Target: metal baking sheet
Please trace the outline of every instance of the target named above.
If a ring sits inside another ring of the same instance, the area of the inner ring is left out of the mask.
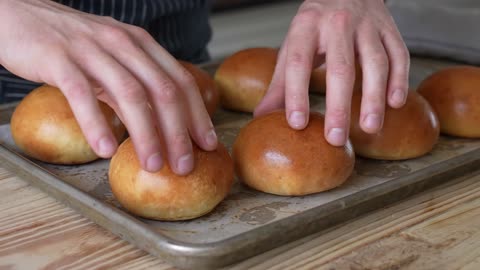
[[[79,166],[57,166],[27,159],[16,148],[11,138],[8,123],[0,126],[0,161],[14,170],[17,174],[50,193],[58,199],[75,208],[99,224],[127,240],[177,266],[197,269],[223,266],[246,258],[320,230],[339,222],[347,220],[430,187],[437,185],[478,167],[480,163],[480,140],[472,140],[442,137],[432,152],[420,158],[401,162],[376,161],[358,158],[353,175],[343,186],[327,192],[303,197],[283,197],[265,194],[251,190],[237,181],[228,197],[211,213],[203,217],[190,221],[174,222],[159,222],[134,217],[125,212],[112,195],[108,182],[107,175],[109,160],[102,160]],[[219,111],[215,117],[214,122],[221,141],[231,150],[231,146],[238,132],[252,117],[248,114]],[[324,96],[312,96],[312,110],[324,111]]]
[[[74,208],[100,225],[141,248],[179,267],[197,269],[208,269],[224,266],[247,258],[381,207],[452,179],[480,167],[480,141],[442,137],[432,152],[421,158],[400,162],[376,161],[358,158],[353,175],[344,185],[331,191],[303,197],[282,197],[260,193],[244,187],[237,181],[228,197],[210,214],[195,220],[179,222],[158,222],[137,218],[126,213],[115,200],[108,185],[107,173],[109,160],[101,160],[81,166],[55,166],[31,160],[22,156],[11,140],[8,122],[15,104],[0,105],[0,162],[15,171],[17,175],[46,191],[59,200]],[[219,111],[213,119],[221,141],[230,149],[238,131],[252,118],[247,114]],[[452,63],[412,58],[410,84],[414,86],[434,70]],[[324,98],[320,96],[311,96],[312,110],[324,112]],[[205,69],[211,72],[218,66],[218,62],[204,65]]]

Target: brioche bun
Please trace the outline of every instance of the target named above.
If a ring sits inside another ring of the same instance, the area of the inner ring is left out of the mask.
[[[41,161],[49,163],[69,165],[74,164],[82,164],[98,159],[98,157],[90,147],[80,128],[67,100],[61,91],[57,88],[48,85],[44,85],[32,91],[19,103],[14,112],[11,119],[11,128],[12,136],[17,146],[28,156]],[[106,120],[117,140],[119,141],[125,136],[125,127],[112,109],[100,101],[99,103],[100,108],[104,115]]]
[[[438,139],[439,135],[439,125],[437,117],[433,110],[426,100],[417,93],[413,91],[409,91],[405,105],[399,109],[394,109],[388,106],[386,107],[384,121],[381,131],[376,134],[368,134],[361,129],[359,122],[362,93],[361,91],[354,91],[352,100],[350,138],[356,153],[361,156],[374,159],[389,160],[401,160],[413,158],[421,156],[431,151]]]
[[[142,169],[137,157],[131,140],[127,139],[121,145],[111,161],[109,171],[109,180],[112,191],[117,200],[130,212],[141,217],[158,220],[183,220],[192,219],[207,214],[227,196],[233,183],[233,163],[227,151],[221,143],[215,151],[203,151],[194,145],[193,149],[195,168],[191,173],[185,176],[176,175],[166,162],[160,172],[150,173]]]
[[[220,96],[215,84],[214,80],[212,78],[207,72],[200,68],[190,63],[183,61],[179,61],[183,66],[183,67],[187,69],[194,78],[199,89],[203,100],[210,117],[213,117],[219,105],[220,100]]]
[[[245,112],[253,112],[255,108],[260,102],[266,93],[272,79],[274,72],[278,54],[278,49],[274,48],[251,48],[239,51],[224,60],[217,70],[214,78],[220,93],[222,106],[227,109]],[[312,71],[311,80],[311,91],[318,92],[325,92],[325,71],[321,69]]]
[[[440,129],[442,133],[454,136],[469,138],[480,138],[480,68],[472,66],[458,66],[444,69],[433,74],[425,79],[420,85],[417,91],[430,103],[437,115],[440,123]]]
[[[332,189],[344,183],[351,174],[354,166],[355,159],[353,150],[349,141],[344,147],[336,147],[329,144],[324,137],[324,116],[318,113],[311,113],[308,126],[302,130],[293,130],[287,123],[284,111],[277,111],[254,119],[241,130],[233,146],[233,156],[237,175],[245,184],[259,191],[278,195],[293,196],[306,195]]]

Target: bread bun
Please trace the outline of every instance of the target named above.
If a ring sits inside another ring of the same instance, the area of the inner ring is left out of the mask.
[[[87,163],[99,158],[90,147],[81,130],[76,120],[67,100],[61,91],[57,88],[45,85],[34,90],[25,97],[16,108],[11,119],[11,128],[12,136],[17,146],[28,156],[41,161],[49,163],[66,165]],[[118,141],[122,139],[125,134],[125,128],[113,110],[104,103],[99,102],[99,106]]]
[[[351,175],[355,160],[353,149],[348,141],[345,147],[334,147],[327,142],[324,137],[324,116],[318,113],[311,113],[308,126],[303,130],[298,131],[290,128],[286,120],[285,111],[277,111],[254,119],[241,130],[233,146],[233,155],[236,173],[245,184],[257,190],[278,195],[295,196],[310,194],[332,189],[342,184]]]
[[[266,93],[272,79],[277,61],[278,49],[274,48],[251,48],[240,51],[225,59],[222,64],[218,67],[214,78],[220,93],[222,106],[227,109],[245,112],[253,112]],[[323,70],[315,71],[312,72],[311,81],[315,87],[323,87],[322,89],[312,91],[321,92],[325,85],[325,73]]]
[[[471,66],[458,66],[444,69],[433,74],[424,80],[420,85],[417,91],[430,103],[437,115],[440,123],[440,128],[442,133],[454,136],[470,138],[480,138],[480,68]]]
[[[253,112],[255,108],[261,100],[265,94],[272,78],[275,67],[278,50],[273,48],[253,48],[240,51],[225,59],[216,72],[214,78],[220,93],[222,106],[227,109],[246,112]]]
[[[214,81],[210,75],[205,71],[198,67],[190,63],[183,61],[179,61],[193,76],[198,86],[203,100],[210,117],[213,117],[219,105],[220,99],[219,93],[217,89]]]
[[[386,108],[384,121],[382,130],[376,134],[369,134],[362,131],[359,123],[361,100],[362,95],[361,91],[355,91],[352,98],[351,122],[350,137],[356,154],[368,158],[386,160],[402,160],[421,156],[431,151],[438,139],[439,135],[439,124],[436,115],[426,100],[414,91],[410,91],[407,97],[405,105],[399,109],[394,109],[388,106]]]
[[[233,162],[224,146],[220,143],[216,150],[208,152],[200,150],[197,146],[193,147],[195,167],[191,173],[185,176],[179,176],[172,172],[167,162],[159,172],[155,173],[144,171],[139,163],[131,140],[127,139],[119,148],[111,161],[109,171],[109,180],[112,191],[117,200],[130,212],[141,217],[159,220],[183,220],[192,219],[208,213],[228,195],[233,182]]]

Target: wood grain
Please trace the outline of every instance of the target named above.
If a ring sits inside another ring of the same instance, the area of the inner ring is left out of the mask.
[[[66,207],[44,193],[22,181],[6,170],[0,168],[0,269],[109,269],[128,264],[132,264],[135,269],[141,269],[146,266],[153,267],[163,263],[99,227],[70,208]]]
[[[480,269],[479,261],[480,241],[475,241],[476,233],[480,219],[476,212],[480,203],[480,176],[477,174],[463,179],[454,185],[426,192],[408,200],[378,211],[350,222],[306,238],[286,246],[237,265],[234,269],[417,269],[458,269],[457,265],[453,265],[454,260],[462,266],[474,267],[471,269]],[[447,224],[454,222],[462,222],[463,226],[427,226],[427,224],[441,224],[440,219]],[[463,252],[455,250],[471,250],[472,256],[464,256]],[[464,238],[453,236],[457,235],[472,235]],[[465,216],[459,220],[458,212]],[[438,237],[439,241],[435,242],[433,236]]]
[[[462,269],[480,269],[480,173],[476,172],[439,188],[425,192],[409,199],[349,222],[270,251],[230,267],[228,269]],[[0,166],[0,269],[176,269],[157,258],[151,256],[111,234],[17,177]]]

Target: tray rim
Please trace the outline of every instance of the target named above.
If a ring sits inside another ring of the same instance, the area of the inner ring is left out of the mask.
[[[446,182],[451,178],[456,178],[474,170],[480,166],[480,148],[471,151],[395,179],[403,179],[400,186],[398,181],[391,180],[325,204],[242,233],[229,238],[207,243],[191,243],[177,240],[162,234],[131,215],[88,194],[63,181],[32,161],[18,154],[7,146],[0,142],[0,160],[4,166],[14,170],[16,175],[49,194],[66,205],[75,209],[102,227],[142,249],[176,266],[184,268],[207,269],[214,267],[222,267],[240,261],[322,230],[339,223],[405,198],[422,191]],[[365,208],[359,211],[354,209],[363,203]],[[368,200],[366,193],[376,194]],[[389,196],[395,192],[397,196]],[[382,201],[380,206],[376,205]]]

